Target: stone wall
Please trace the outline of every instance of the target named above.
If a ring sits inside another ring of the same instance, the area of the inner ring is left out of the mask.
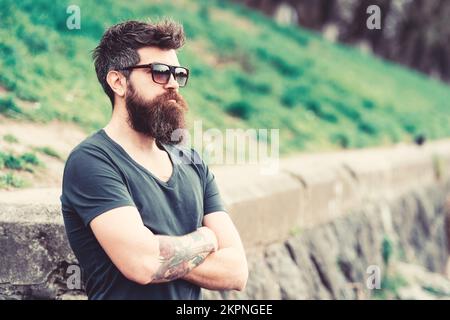
[[[353,299],[369,297],[372,293],[366,286],[368,266],[378,266],[382,275],[387,274],[386,249],[392,247],[394,259],[421,265],[431,272],[444,273],[448,255],[448,233],[446,221],[445,199],[450,192],[450,140],[429,143],[423,146],[401,145],[394,147],[297,156],[280,161],[280,171],[273,175],[262,175],[258,166],[222,167],[213,168],[229,212],[238,227],[248,255],[250,275],[246,290],[242,292],[217,292],[205,291],[205,298],[294,299]],[[52,299],[83,298],[83,292],[67,288],[67,267],[77,262],[67,243],[59,205],[59,190],[51,189],[0,192],[0,298],[15,299],[48,298]]]
[[[450,183],[438,186],[414,190],[393,201],[381,200],[367,203],[359,209],[322,225],[302,230],[284,241],[253,249],[248,252],[250,268],[250,277],[245,292],[208,292],[205,297],[217,299],[223,298],[244,299],[365,299],[373,296],[374,290],[370,290],[366,285],[370,275],[368,271],[370,266],[378,266],[382,277],[387,273],[388,267],[383,258],[383,244],[390,240],[393,246],[393,257],[403,261],[424,266],[429,270],[441,274],[445,273],[448,256],[448,241],[446,233],[446,214],[442,205],[446,195],[450,193]],[[446,295],[450,297],[450,286],[448,281]]]

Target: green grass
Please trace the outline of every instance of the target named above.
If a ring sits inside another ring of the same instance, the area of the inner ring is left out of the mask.
[[[438,298],[444,297],[448,297],[448,292],[446,292],[439,288],[437,288],[430,286],[424,286],[421,288],[427,292],[437,297]]]
[[[2,152],[0,149],[0,169],[5,169],[3,168],[14,170],[25,170],[33,173],[33,167],[35,167],[43,164],[34,153],[28,152],[24,153],[21,155],[16,155],[10,152]]]
[[[384,234],[381,245],[381,255],[384,263],[383,274],[381,281],[381,289],[372,289],[372,298],[384,300],[389,299],[399,299],[399,289],[408,286],[408,282],[405,277],[400,274],[394,270],[390,267],[394,260],[398,261],[402,258],[404,258],[404,254],[403,250],[400,246],[396,246],[393,240],[386,234]]]
[[[380,289],[374,289],[372,298],[379,300],[394,299],[398,299],[399,295],[398,293],[399,289],[404,287],[408,285],[408,283],[404,277],[398,274],[394,274],[392,275],[385,275],[382,280]]]
[[[391,144],[401,141],[410,141],[416,134],[425,134],[429,140],[450,136],[450,90],[448,86],[402,67],[359,52],[352,48],[327,42],[318,35],[298,28],[279,26],[271,20],[258,13],[225,1],[144,1],[124,2],[108,0],[100,3],[84,0],[71,1],[29,0],[20,1],[0,0],[0,70],[0,84],[11,93],[0,97],[0,112],[10,117],[42,121],[57,119],[76,123],[90,132],[105,125],[111,113],[109,102],[97,81],[90,55],[105,29],[115,23],[128,19],[143,19],[170,16],[184,24],[188,42],[179,52],[179,61],[191,69],[190,83],[182,92],[190,106],[188,121],[203,120],[203,129],[213,128],[280,128],[280,152],[284,154],[296,151],[362,147]],[[66,29],[66,9],[69,4],[79,5],[81,10],[81,30]]]
[[[392,241],[389,236],[385,235],[383,236],[382,245],[382,252],[381,252],[384,264],[387,266],[388,266],[393,256],[394,250],[393,251],[394,245]]]
[[[0,173],[0,189],[8,187],[21,188],[28,186],[28,183],[24,180],[18,177],[11,172],[9,172],[5,174]]]
[[[3,136],[3,140],[7,142],[12,144],[13,143],[18,143],[19,141],[14,135],[10,134],[7,134]]]
[[[45,167],[44,163],[40,161],[38,157],[34,153],[30,152],[26,152],[20,155],[14,154],[15,153],[0,150],[0,189],[9,187],[20,188],[29,187],[30,185],[29,181],[26,180],[18,175],[19,172],[24,171],[34,173],[37,167]]]
[[[49,156],[52,157],[62,160],[63,158],[58,152],[51,147],[47,146],[42,146],[44,147],[38,147],[34,148],[34,150],[40,152]]]

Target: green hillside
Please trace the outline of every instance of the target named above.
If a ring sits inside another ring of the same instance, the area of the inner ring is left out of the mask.
[[[123,20],[155,18],[170,16],[184,24],[188,42],[179,53],[179,61],[190,68],[192,76],[189,85],[181,91],[190,105],[189,121],[203,119],[203,128],[280,128],[280,151],[284,154],[300,150],[319,150],[335,148],[363,147],[411,140],[416,134],[423,133],[429,138],[450,137],[450,90],[448,86],[396,65],[382,61],[351,48],[329,43],[316,34],[292,27],[282,27],[258,13],[224,1],[101,1],[54,1],[48,0],[18,1],[0,0],[0,83],[3,92],[0,96],[0,113],[13,117],[42,121],[58,119],[77,123],[89,132],[105,125],[111,113],[109,101],[97,81],[90,55],[106,27]],[[67,6],[71,4],[77,4],[81,10],[81,30],[67,30]]]

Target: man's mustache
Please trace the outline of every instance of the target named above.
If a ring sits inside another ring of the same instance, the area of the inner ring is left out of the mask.
[[[183,97],[180,94],[175,91],[168,91],[158,96],[157,99],[160,101],[164,101],[175,100],[178,104],[182,99],[183,101]]]

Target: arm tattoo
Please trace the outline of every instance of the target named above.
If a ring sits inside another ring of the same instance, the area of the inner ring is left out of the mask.
[[[160,267],[156,273],[152,282],[157,283],[171,281],[182,277],[188,273],[194,268],[201,264],[204,260],[214,249],[214,245],[206,240],[203,234],[198,231],[180,237],[166,236],[158,235],[160,252]]]

